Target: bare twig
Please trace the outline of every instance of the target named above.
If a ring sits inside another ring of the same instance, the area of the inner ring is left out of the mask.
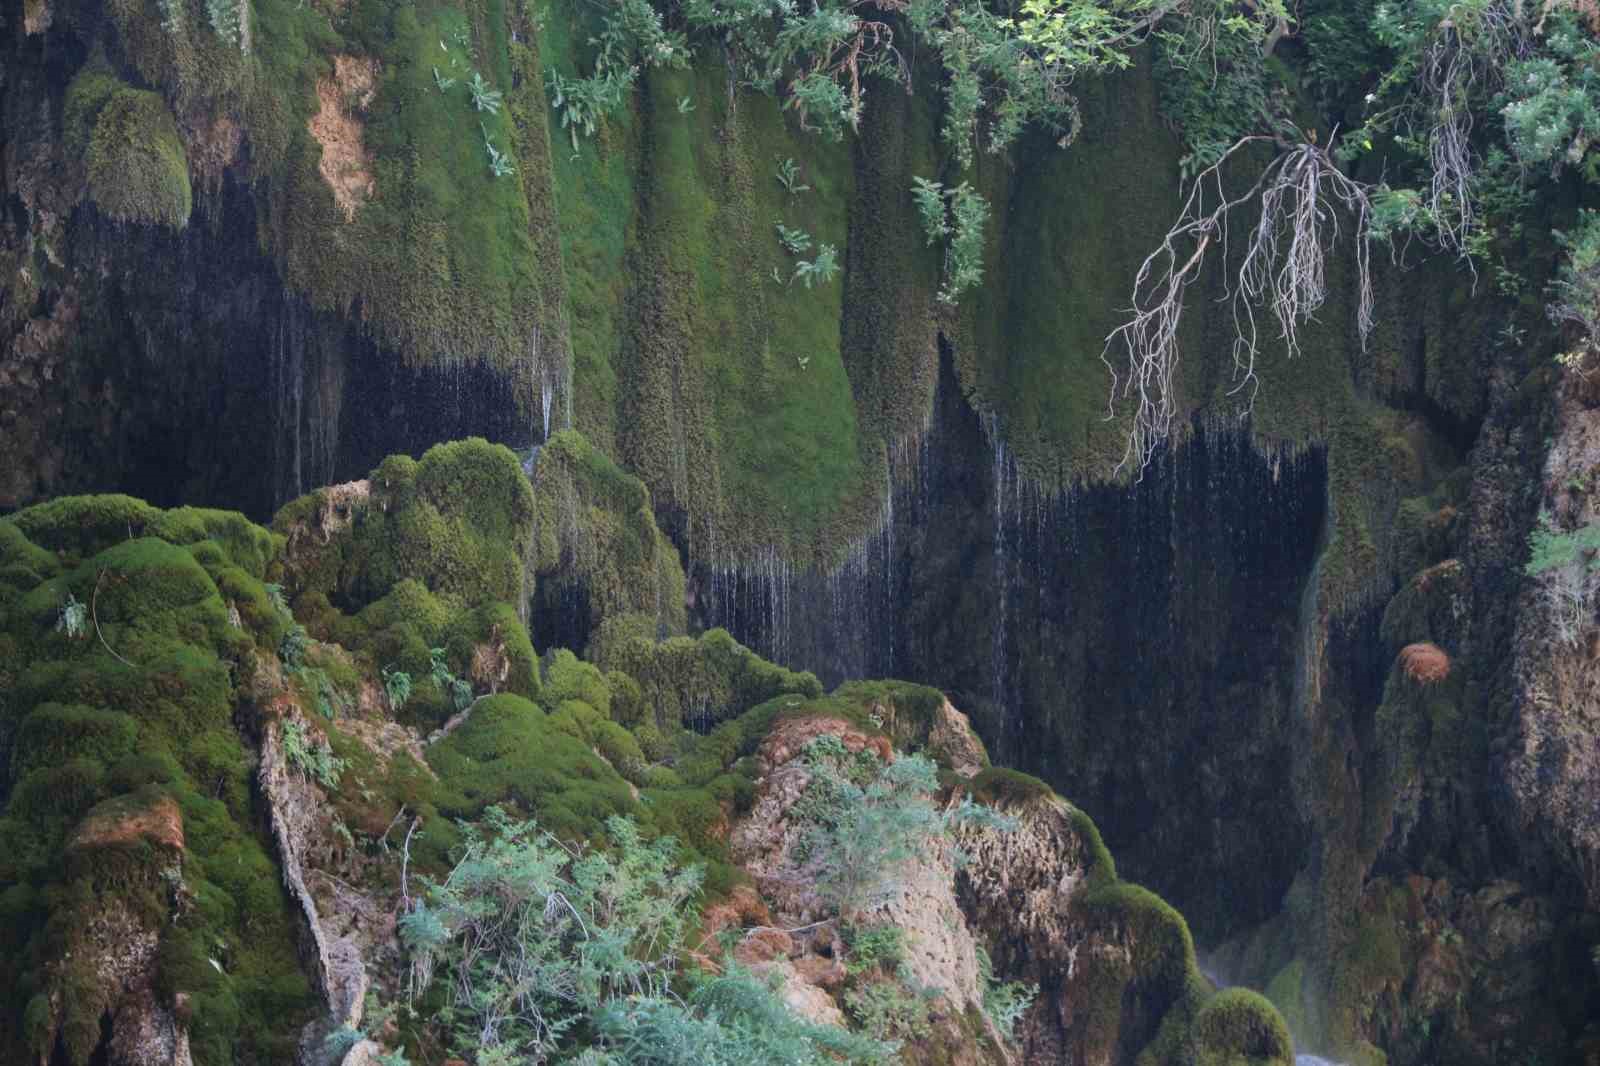
[[[406,811],[406,807],[403,804],[397,811],[385,831],[379,839],[379,843],[386,855],[390,852],[387,843],[387,839],[390,833],[393,829],[402,819]]]
[[[97,635],[105,648],[115,659],[131,668],[137,669],[137,667],[112,649],[103,634],[97,616],[97,600],[99,588],[106,571],[102,569],[97,576],[96,584],[91,596],[91,612]]]
[[[1224,172],[1235,156],[1254,145],[1283,142],[1269,135],[1251,135],[1236,142],[1193,180],[1178,219],[1160,244],[1142,263],[1133,287],[1131,319],[1107,335],[1102,357],[1112,376],[1107,418],[1113,417],[1118,394],[1137,401],[1125,452],[1116,469],[1136,460],[1141,474],[1168,436],[1176,407],[1173,376],[1179,357],[1178,335],[1187,287],[1200,276],[1207,254],[1220,247],[1226,260],[1230,221],[1236,210],[1255,203],[1259,212],[1237,274],[1224,285],[1237,327],[1233,351],[1237,380],[1230,394],[1249,389],[1248,413],[1259,385],[1254,368],[1260,345],[1257,308],[1270,311],[1290,358],[1299,353],[1298,328],[1311,319],[1327,298],[1325,255],[1341,235],[1341,216],[1353,225],[1358,277],[1357,329],[1364,345],[1374,323],[1368,240],[1371,222],[1371,187],[1340,172],[1328,147],[1304,141],[1277,155],[1243,193],[1229,193]],[[1128,356],[1127,376],[1119,376],[1107,354],[1118,341]]]
[[[411,900],[408,889],[409,850],[412,838],[421,821],[421,816],[414,816],[407,832],[403,846],[401,876],[400,881],[402,893],[403,906],[408,912],[411,908]]]

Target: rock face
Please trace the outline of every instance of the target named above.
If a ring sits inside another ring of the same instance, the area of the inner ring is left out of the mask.
[[[1188,930],[1176,912],[1145,890],[1121,882],[1092,822],[1040,782],[1012,772],[983,769],[988,760],[959,712],[945,700],[926,735],[964,786],[1018,823],[1013,830],[967,827],[958,830],[959,867],[946,854],[926,855],[905,866],[891,900],[851,919],[866,924],[890,923],[904,931],[906,972],[914,983],[938,990],[932,1035],[904,1052],[909,1062],[945,1062],[950,1048],[962,1049],[954,1061],[1102,1066],[1131,1062],[1166,1032],[1174,1045],[1206,1039],[1193,1024],[1208,991],[1196,968]],[[729,845],[734,860],[752,877],[776,925],[802,928],[826,912],[816,894],[785,860],[799,830],[788,812],[805,791],[810,775],[799,757],[815,736],[836,735],[848,751],[868,750],[892,758],[886,739],[837,718],[803,714],[778,722],[760,747],[755,802],[733,827]],[[785,997],[814,1018],[838,1017],[845,973],[837,959],[844,946],[828,923],[792,934],[764,927],[748,933],[735,955],[755,968],[775,972],[785,983]],[[997,978],[1038,984],[1041,993],[1018,1024],[1015,1044],[1004,1039],[983,1012],[985,990],[978,954],[987,945]],[[1272,1010],[1251,1004],[1245,1013],[1264,1011],[1266,1040],[1246,1048],[1232,1030],[1215,1040],[1251,1062],[1287,1062],[1292,1052]],[[893,719],[893,708],[879,704],[873,720]]]
[[[1600,910],[1600,646],[1594,603],[1600,583],[1594,576],[1594,548],[1586,548],[1572,561],[1532,578],[1520,602],[1515,640],[1514,725],[1505,759],[1509,799],[1520,830],[1549,844],[1556,863],[1576,874],[1589,910]],[[1558,403],[1559,433],[1544,465],[1543,502],[1555,525],[1563,530],[1580,530],[1600,520],[1600,410],[1582,402],[1586,391],[1570,387]]]

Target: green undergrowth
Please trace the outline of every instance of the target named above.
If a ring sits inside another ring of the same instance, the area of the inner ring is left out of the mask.
[[[144,943],[159,1005],[175,1010],[179,994],[197,1062],[278,1062],[291,1055],[295,1018],[309,1018],[314,1004],[296,953],[295,926],[251,790],[252,763],[235,723],[238,686],[281,638],[284,624],[269,607],[261,576],[277,540],[235,514],[186,508],[163,512],[123,496],[58,499],[0,520],[0,640],[7,644],[0,674],[0,719],[13,740],[0,817],[0,875],[6,979],[19,993],[0,1022],[0,1048],[8,1061],[48,1057],[58,1038],[68,1063],[87,1064],[102,1038],[101,1014],[115,1008],[123,990],[111,960]],[[88,605],[86,625],[76,635],[57,623],[69,598]]]

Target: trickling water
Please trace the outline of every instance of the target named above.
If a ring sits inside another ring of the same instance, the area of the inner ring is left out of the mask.
[[[555,382],[547,375],[542,377],[541,385],[543,434],[541,441],[548,441],[551,433],[551,428]]]
[[[996,598],[996,618],[992,633],[990,654],[991,692],[1000,722],[1000,743],[1003,750],[1009,750],[1013,721],[1009,661],[1009,632],[1013,581],[1008,550],[1011,524],[1007,510],[1008,481],[1015,497],[1014,469],[996,417],[990,414],[985,420],[985,431],[990,443],[992,458],[993,506],[993,538],[994,587]]]

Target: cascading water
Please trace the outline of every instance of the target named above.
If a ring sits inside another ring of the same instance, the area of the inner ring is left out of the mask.
[[[850,678],[898,677],[939,687],[973,719],[995,762],[1044,777],[1093,816],[1127,872],[1173,901],[1200,932],[1219,935],[1275,914],[1303,858],[1308,829],[1283,803],[1294,764],[1291,717],[1300,599],[1315,558],[1327,502],[1326,454],[1320,448],[1263,451],[1240,422],[1192,424],[1181,448],[1160,455],[1137,482],[1083,483],[1052,492],[1027,475],[1001,421],[975,412],[952,380],[941,382],[928,432],[890,451],[891,492],[878,526],[852,545],[843,562],[825,573],[787,567],[770,551],[748,559],[698,564],[698,620],[793,668],[814,670],[828,687]],[[1192,858],[1188,875],[1180,875],[1169,859],[1177,848]],[[1249,827],[1276,825],[1269,841]]]

